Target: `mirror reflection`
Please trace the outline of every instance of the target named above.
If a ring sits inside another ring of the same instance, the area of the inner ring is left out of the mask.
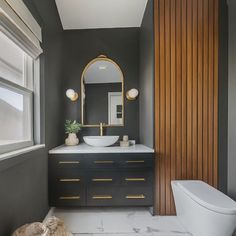
[[[119,126],[123,125],[123,75],[121,70],[119,66],[113,61],[103,56],[100,56],[89,63],[86,67],[82,75],[81,82],[82,106],[82,124],[86,126],[96,126],[103,123],[109,126]]]

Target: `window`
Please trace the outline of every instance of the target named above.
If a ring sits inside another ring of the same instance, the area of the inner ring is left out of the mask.
[[[6,152],[33,145],[33,99],[34,95],[33,91],[34,83],[34,59],[28,55],[17,45],[9,38],[4,33],[0,31],[0,154]]]

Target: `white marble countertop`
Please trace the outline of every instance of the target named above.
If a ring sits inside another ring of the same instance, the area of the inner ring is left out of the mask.
[[[112,146],[108,147],[93,147],[88,145],[84,143],[82,143],[76,146],[70,146],[62,145],[53,149],[49,151],[49,154],[70,154],[83,153],[81,154],[90,153],[154,153],[154,149],[148,147],[144,145],[140,144],[133,145],[129,147]]]

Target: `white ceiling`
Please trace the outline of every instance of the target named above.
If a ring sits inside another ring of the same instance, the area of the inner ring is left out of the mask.
[[[142,22],[143,17],[146,6],[148,0],[55,0],[63,27],[65,30],[74,29],[85,29],[108,28],[117,28],[136,27],[140,27]]]

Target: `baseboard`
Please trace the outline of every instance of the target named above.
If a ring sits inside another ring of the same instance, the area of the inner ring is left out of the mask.
[[[54,209],[56,208],[52,207],[51,207],[43,221],[43,223],[49,218],[53,216],[54,214]]]

